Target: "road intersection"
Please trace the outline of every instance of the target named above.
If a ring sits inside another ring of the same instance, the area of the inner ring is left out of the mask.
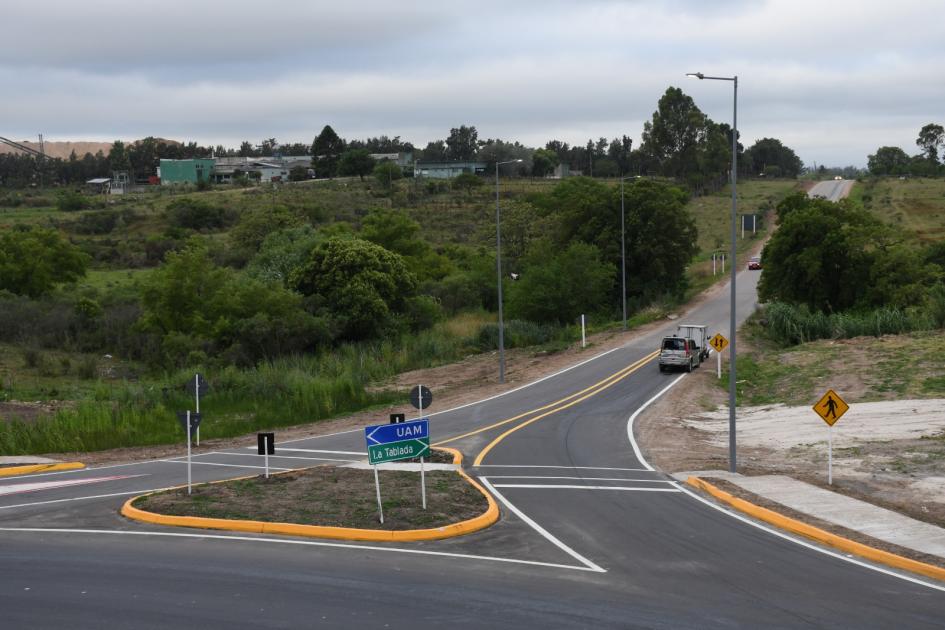
[[[0,555],[4,568],[0,591],[9,628],[66,625],[73,628],[130,627],[429,627],[433,626],[682,628],[725,627],[941,627],[945,609],[943,586],[878,567],[792,538],[717,507],[650,466],[633,438],[633,417],[658,395],[672,395],[686,375],[660,373],[654,359],[659,337],[676,328],[674,322],[540,381],[474,404],[430,413],[432,441],[462,450],[468,471],[500,500],[504,517],[488,530],[445,541],[391,545],[333,542],[166,528],[130,522],[117,514],[122,502],[137,493],[181,484],[185,474],[182,457],[7,479],[0,486]],[[358,430],[279,443],[269,463],[272,470],[365,460],[363,431]],[[261,458],[248,447],[196,454],[194,460],[195,483],[261,472]],[[711,332],[729,328],[726,292],[693,307],[684,320],[707,324]],[[754,308],[757,273],[744,272],[739,279],[738,312],[744,317]],[[26,493],[30,484],[64,481]]]

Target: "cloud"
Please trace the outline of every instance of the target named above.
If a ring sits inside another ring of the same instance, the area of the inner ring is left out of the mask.
[[[915,153],[914,138],[922,124],[941,119],[945,90],[945,28],[933,1],[903,0],[893,6],[869,7],[853,2],[698,2],[544,1],[400,4],[370,0],[343,3],[288,1],[263,6],[245,2],[61,2],[42,1],[5,7],[6,36],[0,43],[0,77],[6,90],[0,105],[4,136],[27,137],[41,131],[51,138],[133,138],[151,134],[227,145],[274,136],[283,141],[308,141],[328,122],[343,136],[399,135],[418,144],[447,135],[451,126],[474,123],[482,137],[499,137],[537,146],[552,138],[583,144],[589,138],[638,135],[668,85],[681,86],[715,121],[731,121],[731,85],[685,80],[685,71],[739,75],[739,126],[744,141],[778,136],[807,162],[862,165],[878,145],[893,144]]]

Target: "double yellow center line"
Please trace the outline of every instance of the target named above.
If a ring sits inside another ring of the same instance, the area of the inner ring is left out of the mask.
[[[506,430],[491,442],[478,454],[473,463],[474,466],[479,466],[490,451],[510,434],[548,416],[573,406],[601,392],[619,382],[659,355],[659,351],[654,351],[646,356],[582,390],[543,406],[473,431],[468,432],[439,442],[433,446],[439,446],[488,431],[511,423],[534,414],[538,414]]]

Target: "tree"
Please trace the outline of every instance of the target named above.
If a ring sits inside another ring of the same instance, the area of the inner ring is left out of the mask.
[[[827,312],[843,311],[861,303],[871,284],[871,270],[877,251],[882,249],[888,237],[888,229],[870,214],[846,201],[835,203],[820,199],[808,199],[800,208],[795,197],[790,211],[785,215],[763,251],[764,271],[759,283],[759,298],[764,301],[774,300],[805,305],[812,309]]]
[[[8,229],[0,234],[0,289],[35,298],[47,293],[58,283],[73,282],[85,275],[90,257],[68,242],[58,231],[34,227],[30,229]]]
[[[920,130],[916,143],[924,152],[927,159],[933,164],[938,165],[938,151],[945,143],[945,129],[942,125],[931,123],[926,125]]]
[[[473,189],[482,187],[484,183],[482,178],[472,173],[465,172],[453,178],[452,183],[453,187],[464,190],[467,195],[469,195]]]
[[[254,157],[258,155],[254,147],[251,143],[247,141],[243,141],[240,146],[238,153],[239,157]]]
[[[478,147],[478,133],[475,126],[468,126],[462,125],[458,128],[451,128],[449,136],[446,141],[447,151],[447,157],[452,160],[463,161],[468,161],[475,158]]]
[[[241,214],[239,222],[229,233],[229,239],[235,248],[256,252],[267,235],[274,231],[296,227],[302,224],[303,220],[284,206],[271,207],[267,205],[254,208]]]
[[[115,140],[109,152],[108,157],[109,170],[114,171],[131,171],[131,162],[129,158],[128,152],[123,142],[119,140]]]
[[[683,177],[689,173],[697,170],[697,150],[704,137],[707,118],[695,104],[692,98],[678,88],[669,87],[660,99],[651,121],[647,121],[644,125],[642,149],[658,163],[662,175],[674,177]]]
[[[403,312],[416,290],[416,280],[408,270],[401,256],[366,240],[332,238],[316,246],[305,263],[291,276],[290,283],[304,295],[312,296],[316,308],[327,313],[343,339],[356,340],[378,337],[396,324],[396,315]]]
[[[803,166],[802,162],[791,148],[784,146],[780,140],[773,138],[763,138],[758,140],[747,150],[743,163],[750,174],[755,175],[763,172],[768,176],[779,176],[796,178]]]
[[[367,149],[349,149],[342,154],[338,167],[339,174],[344,175],[358,175],[361,181],[364,181],[364,176],[370,174],[373,170],[375,166],[375,160],[371,156]]]
[[[544,177],[552,174],[559,163],[558,155],[554,151],[547,149],[539,149],[534,152],[532,159],[532,175],[538,177]]]
[[[632,148],[633,140],[624,134],[620,139],[614,139],[610,144],[608,148],[608,156],[615,161],[620,175],[625,175],[631,172],[631,164]]]
[[[436,162],[439,161],[444,161],[448,159],[448,153],[446,143],[442,140],[436,140],[428,143],[422,152],[422,156],[423,160]]]
[[[373,211],[365,218],[359,236],[403,257],[405,263],[413,275],[420,280],[441,279],[456,269],[450,259],[435,252],[428,243],[420,238],[420,224],[409,217],[402,209],[378,209]]]
[[[309,179],[308,173],[309,169],[303,166],[295,166],[290,169],[289,174],[289,180],[293,182],[303,181]]]
[[[612,264],[603,262],[599,251],[595,246],[584,243],[574,242],[566,249],[548,257],[548,242],[536,248],[529,255],[519,280],[509,286],[509,311],[511,316],[533,321],[544,322],[573,323],[582,313],[595,312],[605,307],[612,292],[615,270]]]
[[[910,164],[910,158],[900,147],[884,146],[878,149],[876,153],[868,156],[868,168],[871,174],[878,176],[901,175],[909,172]]]
[[[326,125],[313,142],[312,147],[313,164],[318,177],[325,177],[332,178],[337,174],[338,160],[345,147],[345,141],[337,135],[330,125]]]
[[[377,164],[373,170],[373,175],[378,182],[392,190],[392,182],[403,178],[403,172],[400,166],[393,162],[386,160]]]

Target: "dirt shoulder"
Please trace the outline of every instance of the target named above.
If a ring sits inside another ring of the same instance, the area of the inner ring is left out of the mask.
[[[914,335],[815,343],[789,350],[753,355],[759,361],[739,370],[740,395],[749,400],[765,400],[764,404],[740,405],[738,415],[738,471],[744,475],[783,474],[941,526],[945,526],[945,418],[941,413],[945,403],[928,383],[938,383],[945,368],[935,357],[937,344],[945,342],[945,335]],[[667,472],[728,469],[728,393],[715,377],[714,361],[710,361],[639,416],[636,432],[646,457],[657,467]],[[828,428],[810,408],[829,386],[837,390],[851,405],[850,411],[834,426],[834,484],[826,485]],[[754,350],[751,339],[740,333],[739,348],[749,356]],[[908,357],[908,367],[900,366],[900,357]],[[780,399],[793,405],[776,404]]]

